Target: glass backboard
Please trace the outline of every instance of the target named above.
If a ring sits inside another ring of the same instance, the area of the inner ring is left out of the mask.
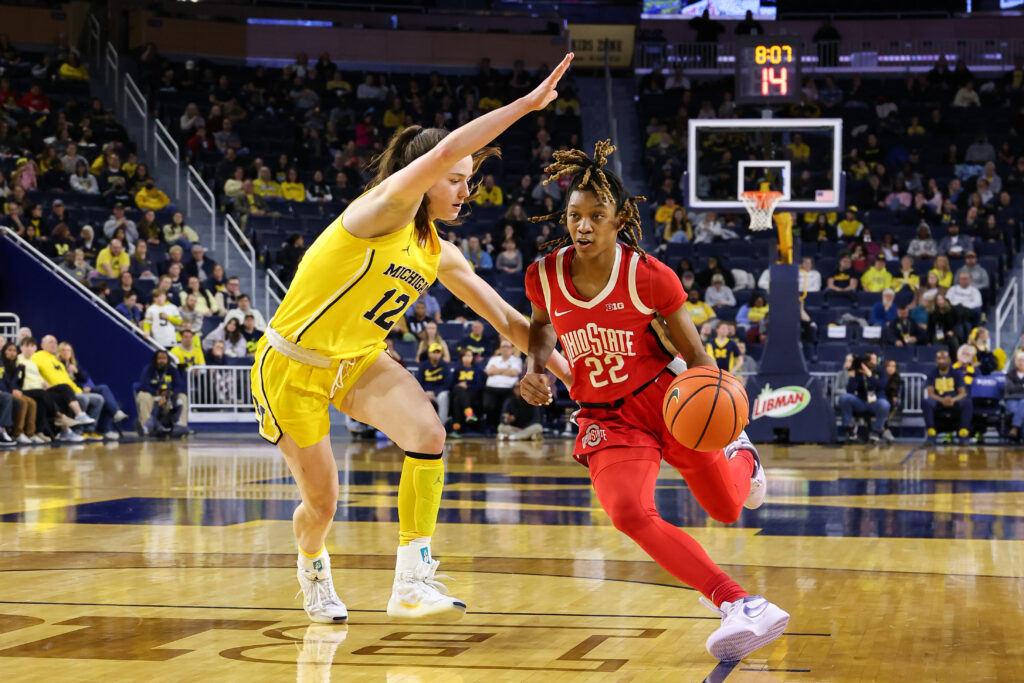
[[[693,210],[717,210],[744,209],[739,197],[744,190],[776,190],[785,196],[777,208],[781,210],[813,210],[837,208],[843,203],[842,142],[842,119],[691,119],[689,123],[687,187],[687,206]]]

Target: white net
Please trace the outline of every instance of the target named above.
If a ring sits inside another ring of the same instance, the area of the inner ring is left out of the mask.
[[[768,230],[772,228],[772,215],[778,202],[782,199],[783,194],[775,191],[748,191],[741,194],[740,198],[745,205],[751,219],[749,229],[755,231]]]

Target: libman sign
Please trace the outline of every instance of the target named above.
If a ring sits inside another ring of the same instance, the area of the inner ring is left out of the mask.
[[[751,416],[751,421],[763,417],[781,418],[791,416],[800,412],[809,405],[811,398],[810,392],[804,387],[794,385],[773,389],[766,383],[754,403]]]

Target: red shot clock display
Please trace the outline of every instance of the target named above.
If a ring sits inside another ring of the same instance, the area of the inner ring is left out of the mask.
[[[799,102],[801,87],[799,69],[800,59],[798,42],[792,38],[759,36],[738,42],[735,60],[736,68],[736,80],[735,101],[741,104],[754,104],[761,103],[767,105]]]

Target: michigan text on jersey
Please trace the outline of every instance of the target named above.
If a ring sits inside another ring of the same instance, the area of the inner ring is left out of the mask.
[[[421,293],[431,284],[426,278],[416,271],[406,266],[402,266],[391,262],[383,272],[383,275],[405,282]]]

